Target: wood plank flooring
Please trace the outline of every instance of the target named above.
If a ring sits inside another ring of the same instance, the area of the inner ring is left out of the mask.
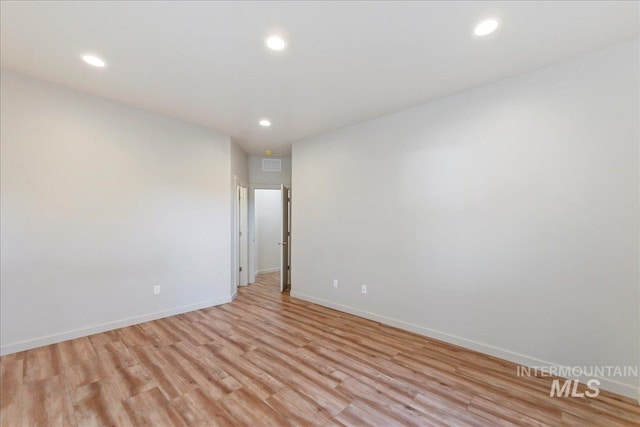
[[[263,276],[259,283],[240,289],[238,298],[232,303],[1,357],[0,420],[1,427],[36,426],[303,426],[311,425],[396,426],[640,426],[640,408],[635,401],[605,392],[597,398],[549,398],[550,378],[516,378],[516,365],[504,361],[279,294],[277,274]]]

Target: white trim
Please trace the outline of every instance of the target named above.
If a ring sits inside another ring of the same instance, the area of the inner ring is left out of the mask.
[[[250,266],[251,262],[250,251],[249,226],[249,187],[245,180],[237,175],[234,175],[233,197],[232,208],[232,231],[231,278],[231,285],[232,293],[237,292],[238,286],[246,286],[250,281]],[[239,273],[239,269],[243,255],[241,252],[241,240],[239,233],[241,225],[244,225],[244,234],[242,238],[244,241],[246,272]],[[242,189],[246,189],[244,201],[240,201],[239,198]],[[241,224],[239,217],[243,211],[245,216],[243,224]],[[245,275],[246,277],[246,284],[244,281]]]
[[[499,358],[518,364],[526,366],[562,366],[559,364],[553,363],[472,340],[421,326],[337,303],[298,292],[292,289],[290,296],[306,301],[388,325],[413,332],[427,337],[436,339]],[[640,389],[631,385],[604,378],[596,377],[600,382],[600,388],[634,399],[638,399]],[[585,383],[590,378],[582,377],[569,378]]]
[[[253,183],[249,185],[249,189],[252,190],[262,190],[260,189],[267,190],[281,190],[281,185],[284,185],[291,189],[291,184],[267,184]]]
[[[231,288],[232,292],[237,292],[239,272],[238,260],[239,256],[239,247],[238,224],[238,187],[240,178],[235,173],[233,176],[232,194],[231,213],[232,222],[231,253]]]
[[[242,177],[235,174],[234,175],[234,183],[236,186],[240,185],[248,188],[249,187],[249,183]]]
[[[238,294],[237,292],[237,288],[236,291],[232,294],[230,299],[232,300],[229,302],[233,302],[236,298]],[[244,286],[246,286],[245,284]]]
[[[238,197],[237,204],[237,217],[238,221],[236,233],[237,245],[237,255],[238,257],[236,267],[242,266],[243,270],[237,273],[239,274],[235,285],[245,285],[249,283],[249,262],[250,258],[249,253],[249,235],[248,226],[249,222],[248,203],[248,197],[249,191],[246,186],[237,186],[237,193]],[[242,236],[237,235],[241,230]]]
[[[98,333],[112,330],[167,317],[231,302],[234,296],[226,297],[208,300],[193,304],[173,308],[165,310],[113,321],[83,328],[76,329],[60,333],[4,345],[0,347],[0,356],[26,350],[57,343]]]

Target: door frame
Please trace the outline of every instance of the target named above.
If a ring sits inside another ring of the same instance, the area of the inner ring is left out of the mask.
[[[281,190],[281,184],[249,184],[248,189],[249,187],[249,246],[249,283],[254,283],[257,270],[257,249],[255,245],[256,234],[255,225],[256,214],[255,209],[255,190]],[[290,192],[293,190],[291,184],[283,184],[288,187]]]
[[[291,285],[290,276],[291,272],[290,269],[291,237],[291,192],[290,187],[283,184],[281,187],[281,201],[282,205],[281,212],[281,243],[281,260],[280,289],[281,292],[290,291]]]
[[[237,295],[237,286],[243,286],[248,284],[249,262],[249,248],[248,239],[249,235],[248,228],[248,194],[249,192],[247,183],[238,177],[234,175],[234,193],[233,238],[235,251],[232,264],[232,295]],[[242,266],[242,271],[239,270]]]

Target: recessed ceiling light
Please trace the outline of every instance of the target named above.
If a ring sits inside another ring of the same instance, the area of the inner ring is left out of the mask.
[[[493,19],[489,19],[481,22],[476,26],[474,30],[474,34],[478,36],[484,36],[489,34],[495,31],[499,24],[497,20]]]
[[[98,67],[105,67],[106,63],[101,58],[91,55],[86,55],[82,56],[82,58],[85,62],[93,66]]]
[[[268,48],[272,50],[278,51],[282,50],[286,47],[286,43],[281,37],[277,36],[274,35],[267,38],[265,42]]]
[[[271,124],[270,120],[266,119],[261,119],[259,122],[260,125],[264,127],[268,127],[272,125]]]

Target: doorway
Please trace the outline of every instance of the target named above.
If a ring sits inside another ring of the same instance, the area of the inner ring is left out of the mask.
[[[253,194],[252,212],[253,216],[251,260],[252,268],[251,277],[259,280],[258,276],[262,277],[266,275],[273,276],[278,275],[280,280],[280,291],[286,291],[290,290],[290,224],[290,191],[285,185],[278,188],[255,188]]]

